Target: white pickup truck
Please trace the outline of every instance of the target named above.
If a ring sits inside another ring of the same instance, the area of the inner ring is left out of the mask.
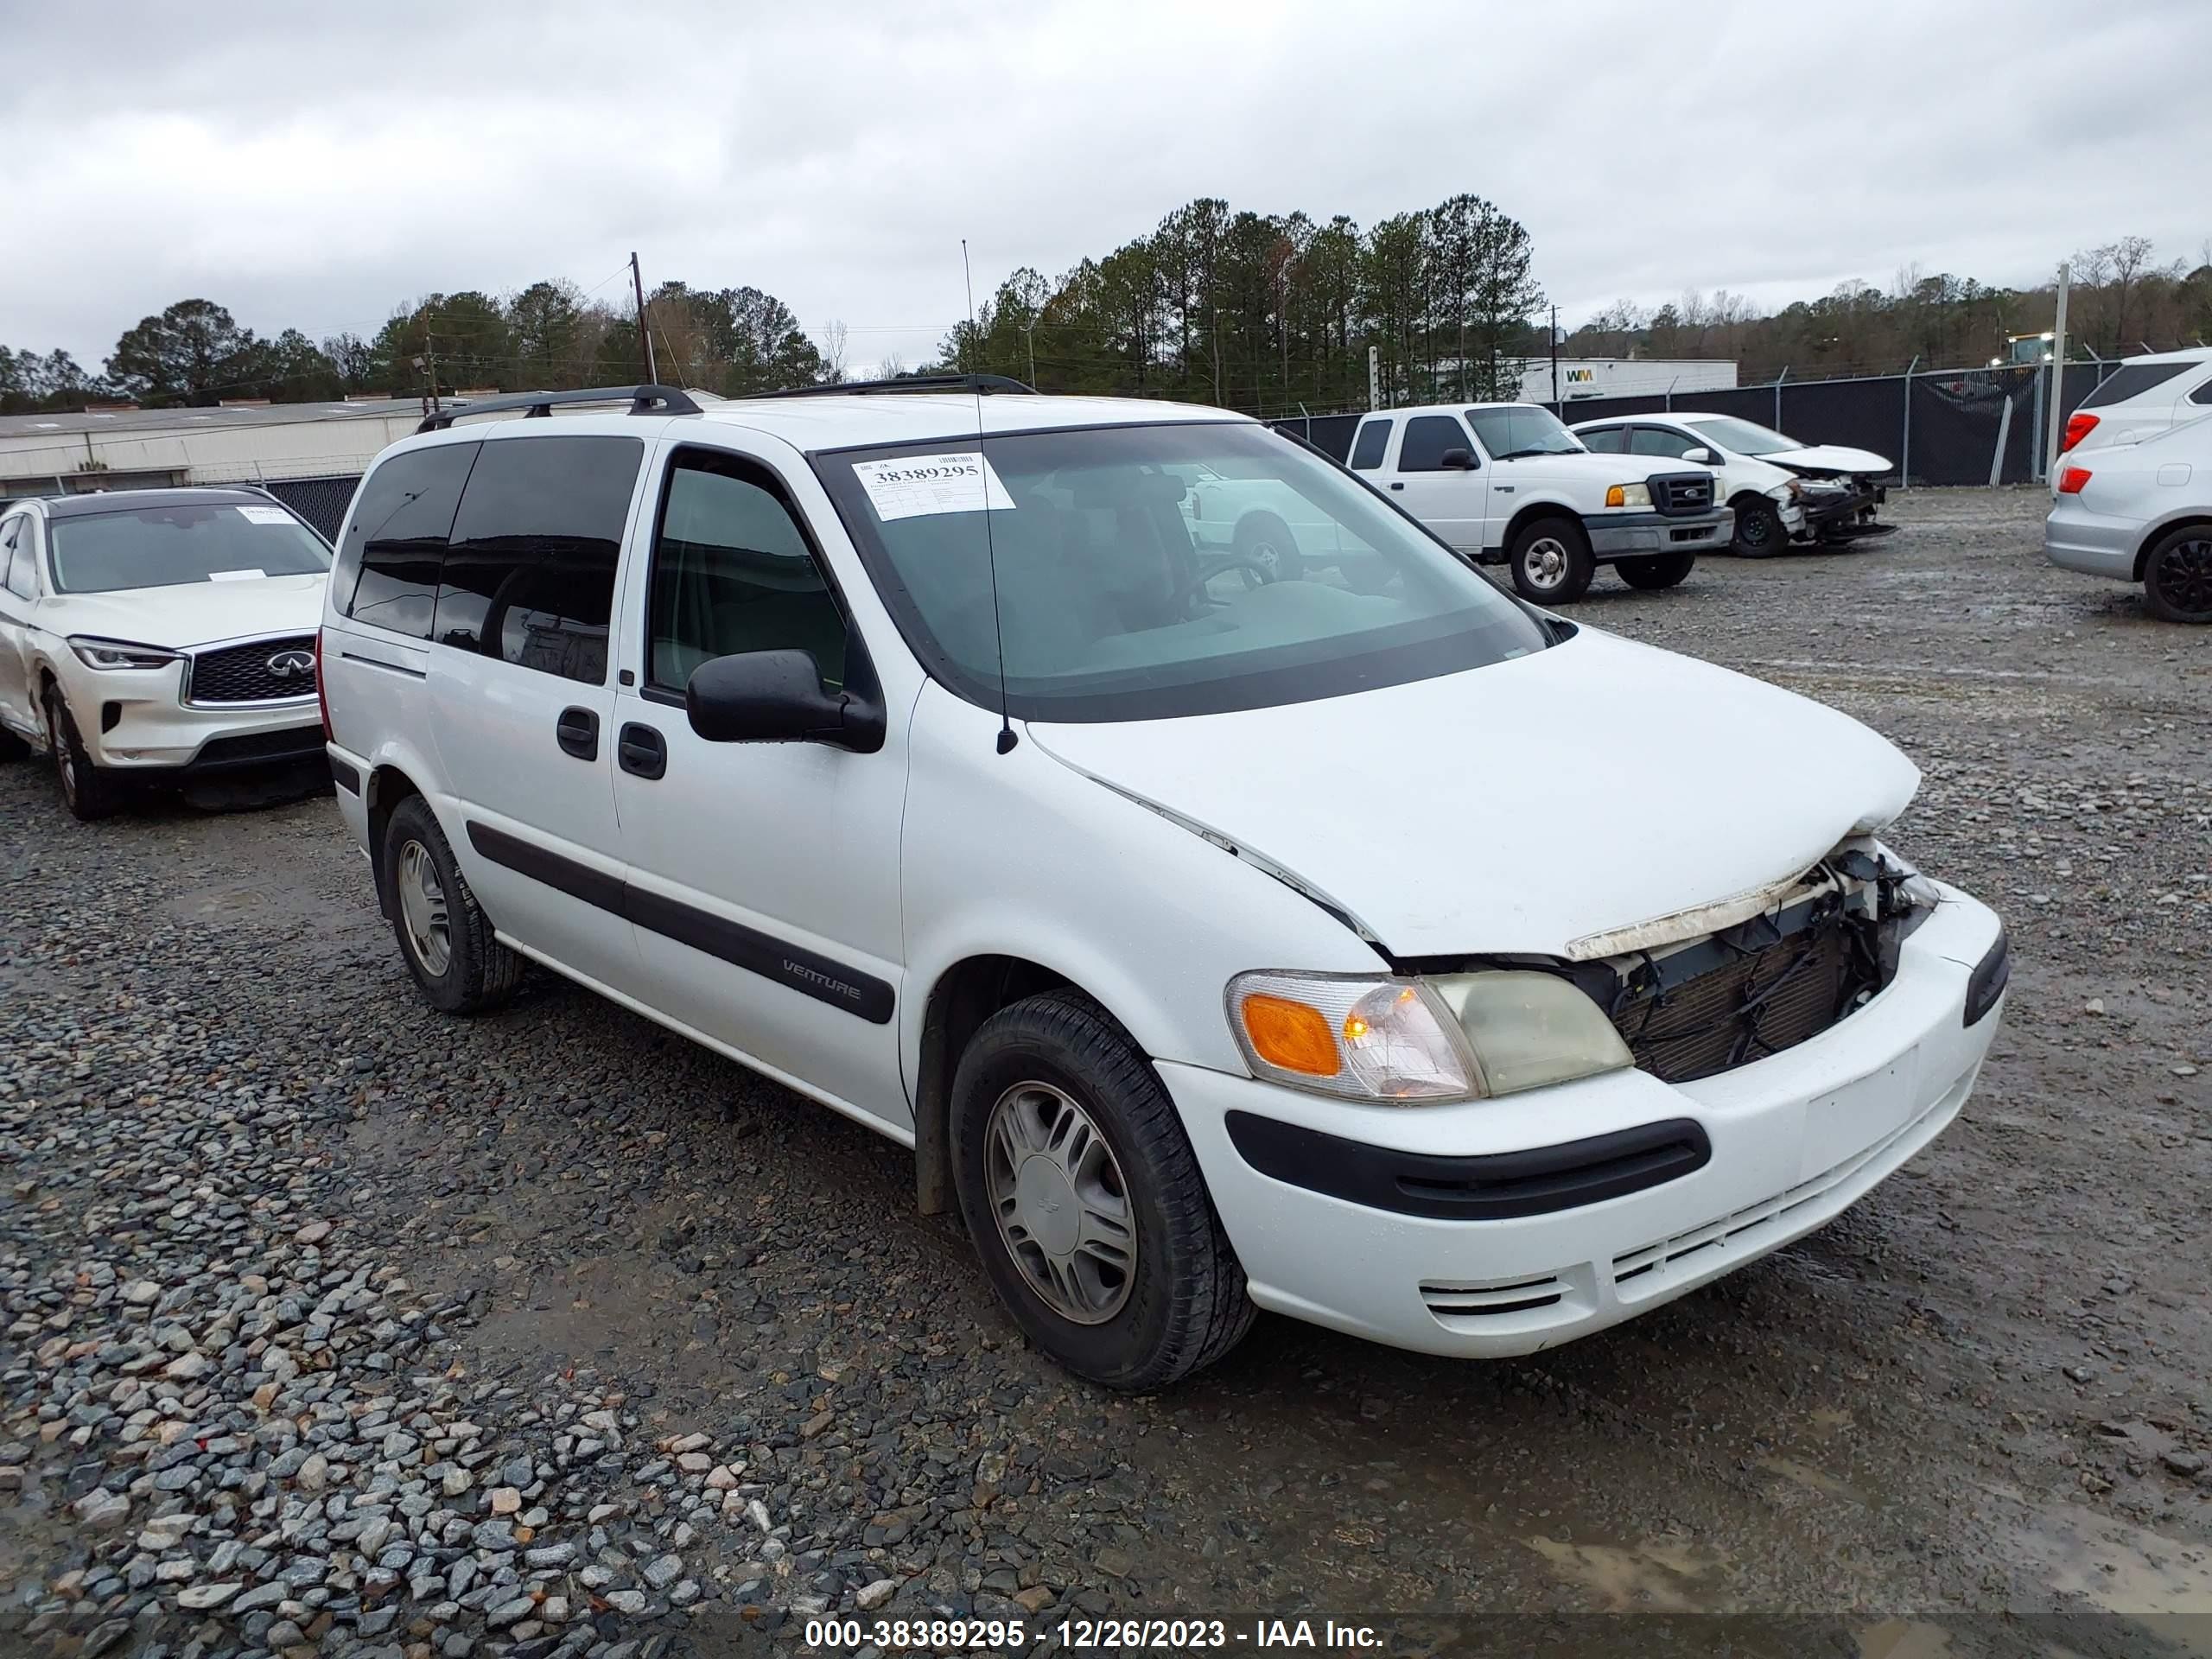
[[[1637,456],[1592,454],[1550,412],[1537,405],[1492,404],[1415,407],[1375,412],[1361,419],[1347,461],[1449,545],[1484,562],[1507,563],[1516,590],[1535,603],[1569,602],[1587,590],[1598,564],[1611,563],[1631,587],[1652,590],[1675,585],[1688,575],[1698,552],[1726,549],[1732,540],[1734,512],[1717,501],[1716,479],[1710,469]]]

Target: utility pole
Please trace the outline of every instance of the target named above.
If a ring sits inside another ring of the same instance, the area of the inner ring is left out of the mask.
[[[1371,411],[1382,408],[1380,390],[1379,347],[1371,344],[1368,352],[1369,406]]]
[[[441,410],[437,385],[437,375],[433,338],[426,318],[424,324],[424,356],[417,361],[418,367],[424,368],[426,377],[425,411],[429,414],[438,413]]]
[[[1216,306],[1213,309],[1212,347],[1214,389],[1217,407],[1222,404],[1222,387],[1219,327],[1222,308]]]
[[[2057,269],[2056,306],[2052,348],[2051,391],[2050,399],[2050,429],[2048,433],[2046,476],[2054,474],[2058,465],[2059,447],[2065,420],[2063,396],[2063,371],[2065,360],[2069,264],[2063,261]]]
[[[649,384],[658,384],[657,366],[654,359],[638,255],[633,251],[630,257],[637,308],[637,323],[641,356]]]
[[[1556,415],[1560,412],[1560,391],[1559,376],[1557,308],[1554,305],[1550,308],[1550,324],[1548,334],[1554,410]]]
[[[1033,345],[1033,330],[1036,324],[1036,318],[1033,315],[1024,330],[1027,349],[1028,384],[1033,388],[1037,383]]]

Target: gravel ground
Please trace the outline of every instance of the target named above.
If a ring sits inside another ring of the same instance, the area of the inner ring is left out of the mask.
[[[1452,1364],[1266,1319],[1228,1363],[1165,1397],[1128,1401],[1077,1385],[1030,1353],[995,1306],[952,1219],[913,1217],[907,1154],[651,1025],[544,975],[499,1016],[454,1022],[418,1002],[327,798],[229,815],[156,804],[99,827],[67,821],[36,766],[0,775],[0,1648],[58,1654],[700,1655],[799,1647],[806,1616],[1024,1618],[1033,1628],[1096,1614],[1379,1623],[1394,1650],[1887,1655],[2212,1653],[2212,1315],[2205,1302],[2212,1062],[2212,637],[2151,622],[2133,590],[2048,569],[2032,493],[1953,492],[1897,503],[1900,533],[1840,553],[1703,564],[1679,590],[1642,595],[1604,577],[1576,618],[1726,663],[1837,704],[1898,740],[1927,775],[1897,842],[2006,914],[2018,957],[2005,1029],[1961,1122],[1914,1166],[1824,1232],[1628,1326],[1521,1363]]]

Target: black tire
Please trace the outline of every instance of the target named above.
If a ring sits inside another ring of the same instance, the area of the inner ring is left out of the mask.
[[[1769,501],[1751,498],[1738,506],[1734,531],[1733,550],[1741,556],[1753,558],[1770,557],[1786,550],[1789,538],[1778,512]]]
[[[428,1001],[443,1012],[465,1014],[487,1010],[506,1001],[521,980],[524,959],[499,943],[460,870],[435,816],[421,796],[409,796],[391,813],[380,855],[381,887],[400,953]],[[417,848],[435,877],[443,904],[445,955],[442,963],[416,943],[402,893],[403,868],[410,860],[410,848]]]
[[[963,1052],[952,1089],[950,1139],[956,1188],[965,1222],[992,1286],[1031,1342],[1069,1370],[1111,1389],[1139,1392],[1163,1388],[1222,1357],[1244,1336],[1255,1315],[1243,1274],[1221,1225],[1173,1103],[1142,1052],[1101,1007],[1077,992],[1054,990],[1012,1004],[986,1020]],[[1065,1318],[1031,1285],[994,1212],[986,1167],[993,1110],[1026,1084],[1058,1091],[1083,1109],[1110,1152],[1134,1234],[1134,1264],[1119,1310],[1096,1324]]]
[[[1586,537],[1578,521],[1564,518],[1544,518],[1531,521],[1517,533],[1509,551],[1509,565],[1515,588],[1524,598],[1538,604],[1566,603],[1579,600],[1588,589],[1596,569]]]
[[[64,803],[73,817],[83,822],[94,822],[111,816],[124,805],[130,793],[125,781],[93,765],[83,745],[76,724],[58,688],[48,686],[43,697],[49,751]]]
[[[1630,587],[1646,591],[1663,589],[1677,585],[1688,576],[1695,563],[1694,553],[1678,552],[1621,560],[1614,565],[1618,573]]]
[[[1271,512],[1257,511],[1244,515],[1235,526],[1232,548],[1237,558],[1269,574],[1263,577],[1249,568],[1240,572],[1248,586],[1259,586],[1265,582],[1300,580],[1306,568],[1294,536],[1285,521]]]
[[[2185,525],[2169,533],[2152,547],[2144,563],[2145,602],[2153,615],[2168,621],[2200,625],[2212,624],[2212,524]]]

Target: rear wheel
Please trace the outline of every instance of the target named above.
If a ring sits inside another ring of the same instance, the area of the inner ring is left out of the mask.
[[[469,1014],[492,1007],[506,1000],[520,980],[524,959],[499,943],[461,872],[434,815],[420,796],[410,796],[393,810],[383,840],[384,889],[401,953],[426,998],[435,1007],[448,1013]]]
[[[2187,525],[2169,534],[2152,548],[2144,565],[2146,604],[2155,616],[2171,621],[2200,625],[2212,623],[2212,525]]]
[[[971,1039],[955,1076],[950,1128],[955,1180],[963,1217],[992,1285],[1030,1341],[1070,1370],[1110,1388],[1135,1391],[1161,1388],[1221,1357],[1245,1334],[1255,1312],[1174,1107],[1145,1055],[1097,1004],[1071,990],[1028,997],[992,1015]]]
[[[48,686],[43,701],[49,753],[54,760],[64,804],[79,821],[92,822],[111,816],[123,805],[128,793],[124,782],[94,765],[85,748],[73,717],[58,688]]]
[[[1657,590],[1677,585],[1692,571],[1695,556],[1686,551],[1622,560],[1615,567],[1623,580],[1633,588],[1644,590]]]
[[[1783,551],[1788,544],[1788,535],[1777,510],[1770,503],[1762,499],[1748,500],[1737,508],[1733,547],[1738,555],[1748,557],[1765,557]]]
[[[1576,522],[1562,518],[1546,518],[1531,521],[1516,535],[1509,553],[1509,565],[1515,587],[1523,598],[1537,603],[1565,603],[1581,598],[1589,587],[1596,568],[1586,536]]]

